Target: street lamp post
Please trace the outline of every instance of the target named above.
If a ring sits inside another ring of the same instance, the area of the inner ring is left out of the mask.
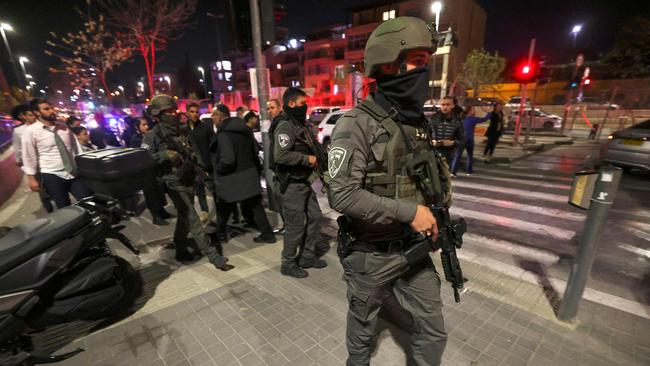
[[[196,68],[201,74],[201,81],[204,91],[204,95],[207,99],[208,94],[207,87],[207,83],[205,77],[205,71],[203,67],[200,66]]]
[[[27,85],[27,79],[28,79],[27,75],[28,75],[26,71],[25,64],[30,62],[28,58],[24,56],[20,56],[19,58],[19,62],[22,70],[25,81],[25,85]]]
[[[573,36],[573,47],[576,47],[577,37],[580,32],[582,29],[582,25],[574,25],[571,32]]]
[[[436,65],[435,52],[431,57],[431,86],[430,99],[431,103],[435,105],[435,103],[433,100],[435,96],[436,72]],[[432,11],[435,15],[435,26],[436,32],[438,32],[440,19],[440,15],[442,8],[442,3],[439,1],[435,1],[437,2],[432,3],[431,8]]]
[[[21,85],[21,79],[10,47],[5,31],[13,31],[13,27],[10,24],[2,22],[0,25],[0,31],[11,62],[16,78],[17,85]]]

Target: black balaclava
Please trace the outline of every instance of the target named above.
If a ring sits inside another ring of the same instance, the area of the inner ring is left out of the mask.
[[[376,79],[378,88],[376,95],[381,99],[385,99],[398,113],[399,119],[407,123],[419,121],[423,114],[423,109],[429,90],[429,69],[426,65],[394,76],[382,76]]]
[[[306,102],[303,106],[297,107],[292,108],[287,105],[284,106],[284,110],[285,110],[287,114],[291,116],[298,121],[304,123],[306,120],[307,109],[307,105]]]
[[[180,127],[180,119],[178,115],[162,114],[160,116],[160,121],[163,125],[166,128],[174,132],[178,132],[178,131]]]

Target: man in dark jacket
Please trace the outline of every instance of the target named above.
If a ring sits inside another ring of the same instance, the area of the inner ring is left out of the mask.
[[[462,121],[459,116],[453,113],[454,103],[453,97],[443,97],[440,101],[440,110],[431,118],[430,127],[430,136],[432,136],[433,144],[436,148],[447,160],[447,164],[451,164],[455,154],[456,146],[463,145],[465,140]]]
[[[242,119],[229,117],[229,111],[226,106],[220,105],[213,112],[213,120],[218,130],[216,137],[210,148],[215,180],[216,191],[219,201],[217,208],[217,225],[218,235],[227,237],[227,223],[238,202],[241,204],[244,212],[248,211],[252,212],[256,224],[261,234],[254,238],[255,242],[275,243],[276,239],[265,213],[262,203],[260,176],[261,167],[258,157],[259,148],[251,131]]]
[[[205,123],[200,120],[199,105],[195,103],[189,103],[186,108],[188,119],[187,127],[189,130],[189,134],[196,151],[201,164],[208,173],[212,173],[212,169],[210,161],[209,153],[210,144],[214,138],[214,132],[212,124]],[[206,184],[210,184],[203,181],[203,175],[198,175],[195,184],[195,193],[198,199],[202,212],[199,216],[203,222],[207,222],[209,209],[206,196]]]
[[[109,146],[114,147],[119,147],[120,143],[114,133],[110,130],[109,124],[104,116],[101,112],[97,112],[94,116],[97,123],[98,127],[90,130],[89,133],[92,144],[98,147],[98,149],[104,149]]]

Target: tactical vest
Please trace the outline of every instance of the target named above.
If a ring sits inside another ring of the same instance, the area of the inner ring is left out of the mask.
[[[295,131],[295,140],[291,150],[306,155],[314,155],[306,141],[307,137],[305,134],[305,129],[291,118],[279,121],[273,130],[271,149],[272,155],[274,151],[274,144],[277,143],[277,138],[278,138],[276,129],[281,121],[287,121]],[[272,162],[274,166],[272,169],[279,173],[289,174],[290,177],[296,179],[307,179],[313,172],[313,168],[309,166],[286,165],[277,163],[273,158]]]
[[[380,196],[396,199],[401,199],[421,204],[434,204],[449,207],[451,203],[451,180],[449,167],[440,154],[431,151],[430,138],[425,126],[418,127],[402,124],[396,121],[374,102],[366,100],[357,106],[378,122],[388,132],[388,136],[382,134],[371,148],[376,149],[384,145],[384,151],[378,153],[384,158],[373,166],[369,166],[366,176],[365,189]],[[419,186],[416,178],[409,170],[409,164],[413,159],[427,155],[432,157],[429,161],[431,176],[427,177],[436,193],[437,199],[425,195]]]

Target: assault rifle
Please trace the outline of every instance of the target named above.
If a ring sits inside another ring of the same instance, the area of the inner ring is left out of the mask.
[[[414,176],[419,189],[428,201],[438,203],[428,206],[436,220],[439,232],[436,242],[430,237],[421,237],[404,253],[409,263],[423,257],[433,250],[441,249],[441,260],[446,280],[451,283],[454,294],[455,301],[460,303],[460,296],[459,292],[463,287],[465,281],[455,249],[462,248],[462,237],[466,230],[466,221],[462,218],[451,221],[448,208],[439,202],[443,201],[441,189],[441,180],[440,169],[447,169],[444,164],[440,164],[441,158],[437,152],[431,151],[417,155],[409,164],[408,167],[410,174]]]
[[[328,156],[327,152],[323,146],[318,141],[314,135],[310,125],[304,126],[305,134],[305,139],[304,141],[310,148],[317,160],[316,172],[323,183],[323,190],[328,186],[329,179],[325,179],[328,175]]]

